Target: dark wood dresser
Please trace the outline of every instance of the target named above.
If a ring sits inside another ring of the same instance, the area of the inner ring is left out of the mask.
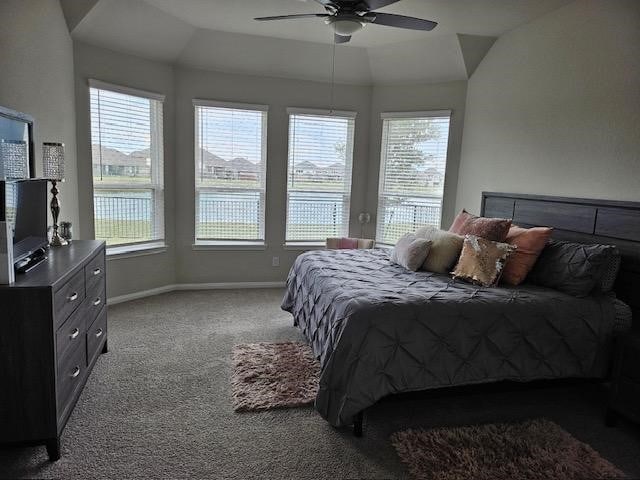
[[[13,285],[0,285],[0,444],[45,444],[51,461],[60,458],[60,436],[100,352],[107,352],[107,319],[105,277],[105,242],[76,240],[66,247],[51,248],[48,252],[48,259],[26,274],[18,275]]]
[[[607,416],[607,424],[611,426],[615,425],[618,414],[622,415],[635,422],[640,424],[640,331],[637,329],[620,339],[620,344],[617,350],[614,368],[611,394]]]

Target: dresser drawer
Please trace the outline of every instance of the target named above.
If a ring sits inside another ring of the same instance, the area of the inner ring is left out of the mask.
[[[63,325],[59,327],[56,333],[56,349],[58,362],[62,361],[65,356],[81,343],[83,338],[86,334],[86,330],[85,319],[81,309],[77,309]]]
[[[103,308],[98,317],[93,323],[87,331],[87,365],[90,365],[99,354],[102,347],[103,343],[107,336],[107,309]]]
[[[87,291],[88,291],[101,282],[104,286],[105,278],[105,260],[104,251],[102,251],[86,264],[85,268],[84,266],[85,283]]]
[[[59,360],[57,367],[57,393],[58,413],[61,417],[65,415],[68,408],[74,399],[74,393],[82,384],[87,371],[86,358],[86,337],[82,336],[79,344],[70,353]]]
[[[56,326],[62,325],[83,301],[85,297],[85,285],[84,272],[81,268],[67,283],[54,292],[54,308],[55,322]]]
[[[640,348],[634,345],[625,345],[622,357],[622,368],[621,375],[637,382],[640,382]]]
[[[99,282],[93,285],[91,289],[87,289],[86,297],[81,308],[85,320],[86,330],[90,327],[97,318],[105,303],[106,294],[104,278],[101,278]]]
[[[617,390],[612,403],[617,410],[637,421],[640,421],[640,383],[623,378],[622,378],[618,380]]]

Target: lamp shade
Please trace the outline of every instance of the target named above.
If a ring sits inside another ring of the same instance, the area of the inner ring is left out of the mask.
[[[43,174],[45,178],[52,180],[64,180],[64,144],[58,143],[45,142],[43,145]]]
[[[363,24],[359,21],[355,19],[349,18],[344,19],[338,19],[330,23],[333,29],[334,29],[335,33],[341,36],[350,36],[357,32],[363,28]]]

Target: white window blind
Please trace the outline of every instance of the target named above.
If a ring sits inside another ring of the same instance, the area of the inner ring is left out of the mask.
[[[327,237],[348,236],[349,226],[350,200],[355,114],[348,112],[335,112],[329,113],[289,109],[289,137],[286,242],[324,242]]]
[[[411,114],[383,114],[383,128],[376,238],[379,243],[393,244],[404,234],[425,225],[440,227],[443,192],[446,169],[450,118],[450,112],[423,112]]]
[[[146,95],[136,89],[135,95],[126,93],[127,89],[120,87],[109,88],[105,84],[91,81],[90,86],[90,104],[94,205],[94,216],[95,238],[105,240],[109,246],[134,244],[164,240],[163,130],[163,97],[152,93]]]
[[[251,105],[237,105],[195,101],[195,163],[196,219],[195,234],[196,242],[217,241],[233,242],[240,241],[264,242],[266,167],[266,146],[267,114],[266,107]]]

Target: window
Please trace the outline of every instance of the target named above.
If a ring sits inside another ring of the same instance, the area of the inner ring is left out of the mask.
[[[106,84],[91,80],[90,85],[90,102],[95,238],[105,240],[108,246],[119,246],[164,241],[163,146],[163,96]]]
[[[425,225],[432,225],[440,227],[442,202],[446,167],[450,117],[450,111],[434,112],[383,114],[383,127],[376,239],[381,244],[393,244],[404,234]]]
[[[327,112],[308,110],[289,109],[289,139],[287,201],[286,243],[299,242],[324,243],[327,237],[347,236],[349,228],[349,217],[355,114],[350,112]]]
[[[196,243],[217,242],[225,243],[246,242],[264,243],[265,235],[266,137],[267,125],[267,106],[228,104],[195,100],[195,170],[196,211],[195,234]]]

